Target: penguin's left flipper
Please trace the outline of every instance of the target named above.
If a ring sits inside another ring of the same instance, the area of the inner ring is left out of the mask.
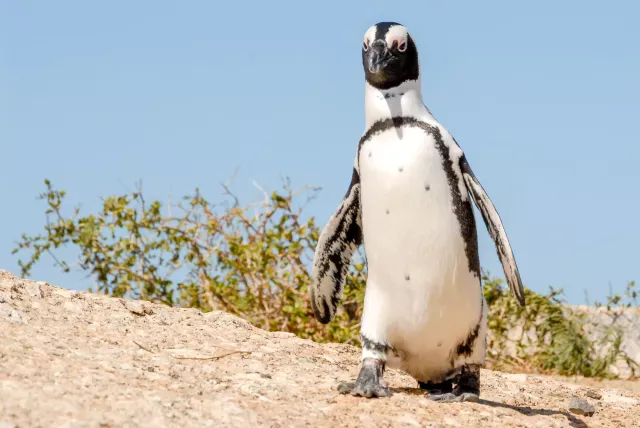
[[[351,182],[347,191],[337,210],[326,225],[319,238],[314,257],[312,269],[312,276],[311,299],[313,311],[317,319],[324,324],[329,323],[335,316],[338,304],[342,296],[346,278],[353,254],[362,243],[362,235],[360,205],[360,180],[358,170],[354,167]]]
[[[386,382],[382,377],[384,370],[385,363],[381,360],[366,357],[363,361],[362,366],[357,379],[355,382],[341,383],[338,387],[338,391],[342,394],[349,394],[369,398],[390,397],[391,393]]]
[[[465,184],[467,189],[481,213],[489,233],[496,246],[497,252],[501,262],[510,289],[518,302],[521,306],[525,306],[525,298],[524,291],[518,268],[506,233],[500,217],[495,207],[471,169],[464,155],[460,160],[460,166]]]

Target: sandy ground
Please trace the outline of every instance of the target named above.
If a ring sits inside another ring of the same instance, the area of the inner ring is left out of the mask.
[[[253,426],[286,427],[319,426],[374,427],[409,426],[422,427],[640,427],[640,391],[635,382],[619,382],[580,384],[567,379],[521,374],[507,374],[486,370],[482,372],[481,402],[441,404],[428,401],[416,387],[415,381],[399,372],[387,370],[386,377],[393,389],[393,397],[381,399],[366,399],[337,394],[337,382],[354,379],[359,369],[359,349],[346,345],[323,345],[300,339],[289,333],[270,333],[254,327],[245,321],[222,312],[202,313],[196,310],[174,308],[83,293],[18,278],[0,270],[0,427],[124,427],[135,426],[174,427],[241,427]],[[595,406],[595,415],[591,417],[576,415],[566,409],[575,395]]]

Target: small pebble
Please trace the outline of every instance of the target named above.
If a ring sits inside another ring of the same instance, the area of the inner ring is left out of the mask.
[[[593,399],[599,400],[603,397],[602,396],[599,392],[592,390],[586,390],[585,393],[586,396]]]
[[[518,401],[515,398],[511,397],[505,401],[505,404],[509,406],[516,406],[518,405]]]
[[[573,397],[571,400],[568,408],[572,413],[585,416],[592,416],[595,412],[595,407],[590,404],[585,400],[578,397]]]
[[[134,301],[127,301],[125,304],[125,308],[131,312],[132,313],[138,315],[145,315],[145,312],[144,307],[140,302]]]

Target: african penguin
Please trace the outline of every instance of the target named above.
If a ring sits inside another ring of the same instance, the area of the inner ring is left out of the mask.
[[[487,307],[482,291],[476,227],[471,199],[475,202],[494,241],[510,288],[520,304],[524,306],[524,292],[517,266],[500,217],[469,165],[462,150],[451,135],[433,116],[422,101],[420,72],[417,48],[406,27],[397,23],[383,22],[369,28],[364,36],[362,55],[365,78],[365,105],[366,129],[359,142],[350,185],[341,203],[320,235],[313,262],[311,298],[315,316],[322,324],[332,321],[343,292],[345,279],[354,251],[363,243],[368,269],[363,315],[361,322],[362,366],[356,381],[339,386],[340,392],[367,397],[390,396],[390,391],[383,377],[384,367],[399,368],[413,377],[434,401],[469,401],[479,399],[480,368],[485,362],[487,321]]]

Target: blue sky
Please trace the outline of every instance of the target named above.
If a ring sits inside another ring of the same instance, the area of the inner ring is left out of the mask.
[[[536,291],[563,286],[571,302],[582,303],[587,289],[591,299],[604,298],[610,285],[620,291],[629,280],[640,278],[639,168],[640,58],[638,54],[640,2],[550,1],[523,2],[365,1],[324,1],[311,4],[298,1],[242,2],[178,1],[0,1],[0,197],[2,201],[0,229],[0,268],[18,273],[17,258],[9,253],[22,232],[38,233],[44,221],[44,204],[36,199],[46,178],[69,193],[69,205],[81,204],[86,213],[99,207],[99,197],[126,191],[142,178],[148,198],[187,194],[198,185],[210,199],[222,198],[219,183],[241,167],[232,187],[246,202],[260,197],[251,180],[274,190],[286,174],[296,186],[311,184],[324,188],[308,210],[323,224],[336,207],[349,182],[357,141],[364,129],[363,88],[360,48],[364,31],[374,23],[390,19],[406,25],[419,45],[425,103],[457,139],[504,220],[525,284]],[[46,257],[31,276],[77,290],[91,285],[81,274],[60,274]],[[503,275],[492,243],[482,223],[479,224],[482,267]]]

